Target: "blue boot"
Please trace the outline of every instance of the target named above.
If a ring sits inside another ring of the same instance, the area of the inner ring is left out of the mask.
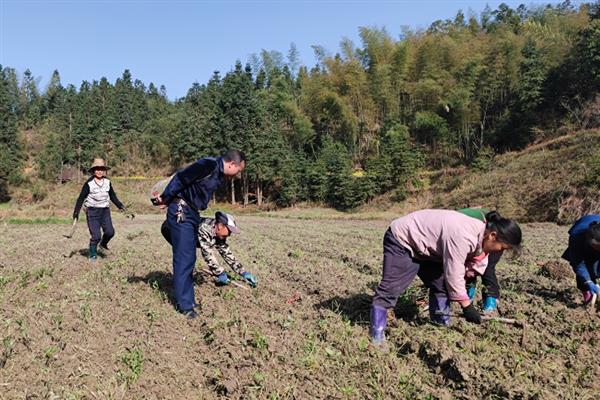
[[[446,295],[441,293],[434,294],[430,292],[429,297],[429,312],[431,321],[436,324],[446,326],[450,326],[450,305],[448,299]]]
[[[484,298],[483,307],[483,312],[484,314],[488,314],[493,312],[497,310],[497,297],[488,296]]]
[[[92,261],[96,261],[97,259],[97,245],[90,245],[89,248],[89,260]]]
[[[370,329],[370,335],[373,345],[381,345],[385,343],[385,330],[387,323],[387,309],[372,304],[370,315],[370,320],[371,324]]]

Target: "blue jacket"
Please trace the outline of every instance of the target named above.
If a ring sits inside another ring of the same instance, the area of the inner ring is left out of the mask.
[[[214,192],[221,184],[224,180],[223,163],[222,157],[216,158],[211,158],[207,157],[198,160],[187,167],[178,171],[173,177],[163,192],[161,196],[164,202],[168,204],[177,198],[181,198],[193,209],[198,212],[206,209],[211,198]]]
[[[586,215],[578,220],[569,230],[569,245],[562,257],[570,263],[578,279],[582,280],[583,282],[591,280],[595,281],[599,277],[598,262],[600,259],[600,252],[596,251],[586,244],[585,238],[585,234],[591,223],[596,221],[600,222],[600,215]]]

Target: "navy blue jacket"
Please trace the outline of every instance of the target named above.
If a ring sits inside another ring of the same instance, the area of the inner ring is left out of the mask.
[[[206,209],[215,190],[220,186],[224,179],[223,165],[224,166],[222,157],[216,158],[210,158],[206,157],[198,160],[187,167],[178,171],[173,177],[161,195],[164,203],[169,203],[177,198],[183,199],[190,207],[196,211],[200,211]]]
[[[591,280],[595,281],[598,277],[597,264],[600,259],[600,252],[596,251],[585,243],[585,233],[592,222],[600,222],[600,215],[586,215],[578,220],[569,230],[569,246],[562,257],[570,263],[577,277],[584,282]]]

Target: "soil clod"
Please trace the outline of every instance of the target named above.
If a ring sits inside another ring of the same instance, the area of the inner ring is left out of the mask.
[[[551,260],[541,263],[539,271],[540,275],[556,280],[564,280],[572,278],[574,275],[572,269],[568,263],[564,260]]]

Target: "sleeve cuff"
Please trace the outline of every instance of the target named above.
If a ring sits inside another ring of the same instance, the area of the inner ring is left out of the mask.
[[[463,294],[453,294],[449,295],[449,299],[452,301],[460,301],[471,300],[466,292]]]

